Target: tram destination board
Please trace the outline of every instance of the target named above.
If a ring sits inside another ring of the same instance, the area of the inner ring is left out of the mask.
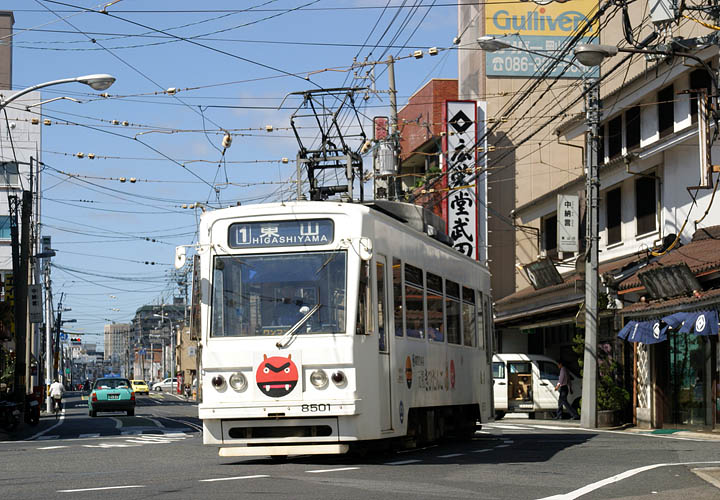
[[[229,227],[228,244],[231,248],[249,248],[291,246],[324,245],[332,243],[334,235],[334,228],[333,221],[329,219],[307,219],[303,220],[234,223]]]

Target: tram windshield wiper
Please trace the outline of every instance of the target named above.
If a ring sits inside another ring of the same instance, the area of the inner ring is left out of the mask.
[[[294,325],[280,338],[276,344],[277,348],[282,348],[286,347],[292,337],[299,329],[323,304],[318,303],[310,310]]]

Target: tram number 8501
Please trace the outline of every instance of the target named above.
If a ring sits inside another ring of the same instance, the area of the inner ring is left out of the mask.
[[[318,404],[304,404],[300,407],[302,412],[323,412],[330,411],[330,404],[325,404],[322,403]]]

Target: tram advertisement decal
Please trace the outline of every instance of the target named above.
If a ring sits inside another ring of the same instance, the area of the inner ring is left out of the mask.
[[[258,387],[262,393],[270,397],[277,398],[286,396],[292,392],[298,383],[299,373],[298,368],[292,360],[289,353],[287,357],[275,356],[269,357],[263,353],[263,360],[260,362],[256,371],[256,382]]]
[[[333,221],[329,219],[310,219],[308,220],[292,220],[259,222],[237,223],[230,225],[228,236],[228,245],[232,248],[250,248],[288,246],[321,245],[332,243],[334,231]]]
[[[486,103],[473,101],[447,101],[444,112],[446,131],[444,142],[444,153],[441,158],[443,170],[447,173],[446,180],[449,191],[443,211],[446,219],[448,234],[452,241],[452,246],[463,254],[483,262],[486,260],[487,222],[486,204],[487,192],[487,175],[485,171],[486,159],[485,117]],[[481,150],[482,154],[478,157],[477,150]]]
[[[597,9],[598,0],[538,0],[512,3],[505,0],[491,0],[485,4],[486,19],[485,34],[513,47],[486,53],[486,75],[502,77],[538,77],[552,64],[556,64],[547,76],[567,78],[582,78],[584,74],[590,76],[599,76],[599,68],[592,68],[569,62],[558,62],[559,52],[578,31],[584,28]],[[597,31],[598,24],[596,23],[577,42],[582,43],[589,43]]]

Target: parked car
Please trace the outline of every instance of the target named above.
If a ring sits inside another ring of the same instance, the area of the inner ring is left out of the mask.
[[[131,383],[128,379],[120,378],[99,378],[94,384],[88,402],[89,415],[96,418],[97,412],[116,411],[125,411],[129,417],[134,415],[136,406],[135,393],[132,389]]]
[[[152,390],[158,392],[169,392],[173,390],[177,391],[178,385],[178,378],[167,378],[163,380],[152,385]]]
[[[137,394],[149,394],[149,390],[150,390],[147,384],[144,380],[130,380],[133,391]]]
[[[513,354],[503,353],[494,355],[492,363],[495,418],[500,419],[507,413],[515,412],[526,413],[533,419],[536,412],[557,412],[559,393],[555,389],[559,376],[559,368],[556,361],[551,358],[540,355],[530,355],[521,353]],[[568,370],[570,377],[568,400],[576,411],[579,407],[581,395],[582,380]]]

